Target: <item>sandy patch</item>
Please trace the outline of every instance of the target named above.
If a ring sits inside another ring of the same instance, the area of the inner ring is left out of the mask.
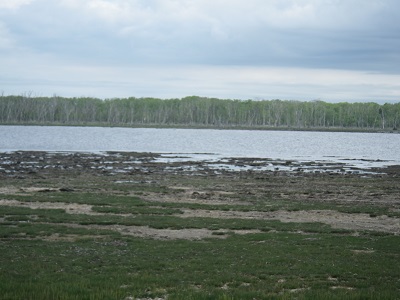
[[[216,231],[205,229],[181,229],[177,230],[171,229],[157,229],[146,226],[136,226],[114,225],[97,225],[93,224],[89,225],[71,224],[61,223],[56,225],[66,226],[74,228],[96,229],[101,230],[109,230],[113,231],[118,232],[123,235],[164,240],[182,239],[189,240],[200,240],[206,238],[218,238],[222,239],[229,236],[225,230],[216,230]],[[261,231],[256,230],[251,231],[249,230],[235,230],[233,231],[228,231],[238,234],[242,234],[257,233]],[[216,233],[223,233],[221,234],[214,234]]]
[[[1,187],[0,190],[0,194],[6,195],[5,194],[11,195],[12,193],[12,195],[20,193],[21,191],[20,189],[13,187]]]
[[[174,216],[185,218],[191,218],[200,217],[224,219],[250,219],[277,220],[282,222],[305,223],[315,222],[331,225],[333,228],[360,231],[365,230],[400,234],[400,219],[383,216],[372,217],[367,214],[348,214],[330,210],[291,211],[280,210],[271,212],[265,212],[251,211],[247,212],[239,211],[197,210],[183,209],[183,214],[177,214]],[[0,205],[22,207],[28,207],[32,209],[63,209],[66,213],[73,214],[100,215],[113,215],[106,213],[100,213],[92,211],[92,205],[71,203],[55,202],[23,202],[15,200],[11,200],[1,199]],[[212,231],[205,232],[200,229],[166,230],[163,231],[149,228],[143,236],[154,236],[158,238],[166,237],[175,238],[175,234],[180,236],[186,239],[186,234],[191,236],[195,239],[198,237],[205,237],[212,235]],[[140,231],[134,230],[135,236],[141,236]],[[120,216],[131,216],[130,214],[126,215],[118,214]],[[125,228],[129,234],[129,228]],[[155,230],[158,232],[151,232],[151,230]]]
[[[371,254],[375,252],[375,250],[352,250],[353,253],[358,254]]]
[[[62,209],[66,211],[66,213],[73,214],[101,215],[104,214],[92,211],[92,205],[82,204],[71,203],[57,202],[25,202],[14,200],[10,200],[2,199],[0,201],[0,205],[5,206],[23,207],[27,207],[31,209]]]
[[[241,201],[236,198],[232,198],[232,196],[237,194],[233,192],[221,191],[206,191],[196,190],[192,188],[176,187],[168,187],[174,190],[180,190],[173,194],[164,194],[147,192],[146,194],[141,194],[140,196],[143,200],[155,202],[178,203],[191,203],[211,205],[249,205],[252,203],[244,201]],[[136,196],[134,193],[132,196]]]
[[[400,234],[400,219],[396,218],[390,218],[386,216],[371,217],[367,214],[348,214],[330,210],[291,211],[286,211],[282,210],[270,212],[264,212],[252,211],[248,212],[234,211],[202,210],[188,210],[183,210],[183,214],[175,215],[186,218],[201,217],[216,218],[233,219],[237,218],[242,219],[254,219],[277,220],[284,222],[304,223],[313,222],[317,222],[327,224],[337,229],[358,230],[367,230]]]

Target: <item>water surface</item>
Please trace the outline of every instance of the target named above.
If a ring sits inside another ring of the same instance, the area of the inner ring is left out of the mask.
[[[370,167],[386,165],[400,164],[400,135],[387,133],[316,132],[308,131],[281,131],[193,129],[120,128],[98,127],[66,127],[44,126],[0,126],[0,152],[15,151],[19,150],[96,152],[111,151],[123,151],[165,153],[165,159],[220,159],[226,157],[242,157],[265,158],[302,161],[325,161],[342,162],[363,167]]]

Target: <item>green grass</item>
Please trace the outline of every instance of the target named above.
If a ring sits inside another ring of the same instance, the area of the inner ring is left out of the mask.
[[[284,223],[274,220],[255,219],[182,218],[178,215],[185,209],[248,211],[305,210],[326,209],[350,213],[365,213],[377,216],[389,213],[391,207],[380,203],[358,204],[345,204],[340,202],[306,201],[279,198],[275,195],[266,193],[262,198],[250,196],[245,199],[250,205],[239,205],[237,195],[233,195],[236,204],[220,204],[216,205],[193,203],[146,201],[136,196],[123,195],[131,188],[110,182],[105,184],[92,178],[89,189],[83,191],[36,193],[21,195],[2,195],[2,199],[38,202],[58,202],[93,205],[92,210],[100,215],[67,214],[63,209],[31,209],[27,207],[0,206],[0,299],[134,299],[138,298],[199,299],[396,299],[400,293],[400,236],[374,231],[358,232],[356,236],[353,231],[332,228],[328,225],[319,223]],[[111,225],[144,226],[159,229],[195,229],[204,228],[212,231],[212,238],[197,240],[160,240],[123,235],[106,227],[97,227],[91,225]],[[137,185],[134,193],[168,193],[172,197],[176,191],[157,185]],[[192,179],[204,188],[213,181],[211,179]],[[233,230],[259,230],[259,232],[245,235],[234,234]],[[37,186],[51,186],[51,182],[42,181]],[[100,187],[112,192],[103,194]],[[393,212],[393,217],[398,217],[398,212]],[[75,228],[71,224],[84,225]]]
[[[329,234],[319,234],[316,239],[311,240],[301,235],[290,233],[263,233],[243,236],[232,236],[224,240],[186,241],[182,240],[164,241],[105,235],[103,239],[82,239],[75,242],[3,239],[0,244],[1,257],[0,290],[4,299],[29,299],[33,295],[38,299],[122,299],[126,297],[151,298],[169,295],[168,299],[183,299],[187,297],[194,299],[263,299],[282,298],[294,296],[305,299],[319,295],[324,299],[378,297],[386,295],[388,299],[395,297],[399,291],[396,285],[400,277],[398,262],[400,256],[398,236],[370,237],[333,236]],[[374,249],[372,253],[356,254],[353,250]],[[99,234],[89,230],[86,234]]]

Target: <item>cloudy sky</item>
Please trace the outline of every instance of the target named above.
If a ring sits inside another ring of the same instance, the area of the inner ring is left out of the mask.
[[[0,93],[7,94],[31,93],[36,96],[50,96],[54,94],[67,97],[84,96],[104,98],[125,97],[142,97],[179,98],[191,95],[240,99],[280,99],[340,101],[400,102],[400,1],[396,0],[0,0]]]

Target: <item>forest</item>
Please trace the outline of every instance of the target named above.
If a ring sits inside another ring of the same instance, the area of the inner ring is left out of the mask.
[[[348,129],[363,130],[397,130],[400,120],[400,102],[392,104],[386,103],[381,105],[376,103],[350,103],[346,102],[332,103],[321,101],[265,100],[240,100],[222,99],[193,96],[177,99],[139,98],[132,97],[128,98],[99,99],[86,97],[74,98],[67,98],[58,96],[48,97],[32,97],[28,95],[0,95],[0,124],[74,125],[127,126],[174,126],[232,128],[262,128],[321,129],[344,130]]]

